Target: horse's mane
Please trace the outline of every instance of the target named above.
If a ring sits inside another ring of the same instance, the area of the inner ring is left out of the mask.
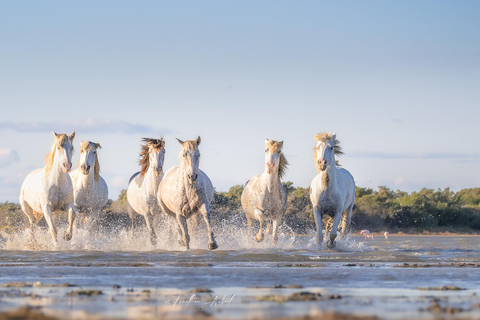
[[[288,166],[288,162],[281,149],[283,145],[281,142],[273,140],[269,140],[268,142],[268,146],[271,150],[273,152],[277,152],[280,148],[280,158],[278,172],[280,178],[282,178],[285,173]]]
[[[69,141],[68,140],[68,136],[65,134],[58,134],[55,138],[55,140],[53,144],[49,153],[46,157],[46,172],[49,173],[52,169],[54,161],[55,153],[55,148],[58,147],[62,147],[63,149],[63,144],[64,144]]]
[[[157,139],[146,138],[142,138],[143,143],[141,147],[140,158],[139,163],[141,167],[140,175],[142,176],[148,171],[149,165],[149,147],[150,145],[155,149],[159,151],[163,148],[165,147],[165,142],[163,138]]]
[[[98,143],[96,143],[89,141],[85,142],[82,142],[80,149],[80,153],[89,151],[97,149],[101,149],[101,145]],[[98,154],[95,154],[95,161],[94,174],[94,178],[96,182],[99,182],[100,165],[98,159]]]
[[[340,164],[336,156],[340,156],[344,154],[342,147],[339,140],[335,138],[334,143],[334,144],[335,165],[340,167]],[[314,136],[315,140],[320,142],[324,142],[332,140],[334,138],[332,134],[323,132],[319,133]],[[314,147],[314,152],[315,150],[314,156],[315,161],[317,158],[317,149],[318,148]]]

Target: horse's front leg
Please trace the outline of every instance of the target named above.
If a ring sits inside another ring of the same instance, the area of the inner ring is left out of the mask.
[[[211,220],[209,204],[205,202],[200,208],[200,212],[203,216],[207,226],[208,235],[209,239],[208,246],[209,250],[213,250],[218,248],[218,246],[214,238],[214,236],[213,232],[211,228]]]
[[[155,232],[153,228],[153,218],[154,214],[150,212],[147,212],[145,215],[145,219],[147,227],[149,231],[150,239],[152,245],[155,246],[157,245],[157,237]]]
[[[322,216],[319,208],[318,207],[314,207],[313,209],[313,213],[316,227],[316,241],[318,245],[321,245],[323,241],[323,237],[322,220]]]
[[[332,229],[330,233],[330,239],[327,243],[327,246],[330,248],[334,248],[336,244],[336,242],[335,240],[337,236],[338,231],[338,227],[342,217],[342,212],[337,210],[337,211],[334,216],[333,220],[333,224]]]
[[[43,209],[44,213],[44,216],[49,228],[49,232],[51,235],[53,239],[55,247],[58,247],[57,236],[57,231],[54,224],[52,216],[52,210],[51,206],[47,204],[48,205],[44,205]]]
[[[278,240],[278,232],[279,220],[276,218],[274,218],[272,224],[272,232],[273,244],[276,244]]]
[[[190,237],[188,233],[187,223],[186,220],[185,216],[179,213],[177,213],[176,216],[177,223],[179,228],[178,229],[180,233],[181,231],[183,241],[187,250],[189,250],[189,247]]]
[[[257,208],[255,208],[254,211],[255,218],[259,221],[260,225],[259,231],[258,232],[255,237],[255,240],[258,242],[262,242],[264,238],[263,223],[264,225],[264,215],[263,211]]]
[[[66,234],[65,233],[64,238],[67,242],[68,241],[72,239],[73,229],[73,225],[76,217],[77,211],[77,210],[73,203],[70,203],[66,208],[68,211],[68,215],[69,225]]]

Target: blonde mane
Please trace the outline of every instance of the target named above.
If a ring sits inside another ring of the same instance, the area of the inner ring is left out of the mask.
[[[282,178],[284,175],[288,166],[288,162],[281,149],[283,145],[281,142],[274,140],[269,140],[267,146],[271,151],[272,153],[277,151],[280,150],[280,156],[278,172],[280,178]]]
[[[340,156],[344,154],[343,150],[338,139],[335,138],[334,143],[334,144],[335,165],[340,167],[340,164],[336,156]],[[322,132],[315,135],[314,138],[317,141],[321,142],[325,142],[330,141],[334,139],[333,135],[329,133]],[[317,149],[318,148],[314,147],[314,157],[316,163],[317,155]]]
[[[58,134],[55,138],[55,140],[53,144],[49,153],[46,157],[46,171],[47,173],[51,172],[53,166],[55,154],[56,147],[59,147],[64,148],[63,145],[68,142],[69,138],[66,134]]]
[[[149,147],[152,146],[155,150],[159,151],[163,148],[165,147],[165,142],[163,138],[158,139],[142,138],[142,140],[144,143],[141,147],[140,158],[139,163],[141,167],[140,175],[143,176],[148,171],[149,165]]]
[[[89,141],[85,142],[82,142],[81,146],[80,147],[80,153],[98,149],[101,149],[101,145],[98,143],[96,143]],[[98,159],[98,154],[95,154],[94,176],[95,182],[99,182],[100,165]]]

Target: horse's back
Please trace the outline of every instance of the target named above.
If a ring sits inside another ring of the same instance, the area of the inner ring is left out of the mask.
[[[45,199],[45,192],[41,192],[42,190],[42,174],[43,168],[39,168],[29,173],[22,183],[20,195],[19,200],[21,205],[25,203],[29,205],[34,211],[43,211],[41,206]]]

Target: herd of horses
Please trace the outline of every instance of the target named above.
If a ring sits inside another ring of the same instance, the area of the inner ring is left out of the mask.
[[[165,146],[164,139],[143,138],[140,156],[141,170],[131,176],[127,190],[128,213],[132,221],[131,230],[133,235],[135,214],[144,216],[152,245],[156,245],[157,239],[153,226],[153,219],[156,214],[164,213],[176,220],[178,242],[188,250],[190,241],[187,219],[201,215],[205,221],[208,233],[208,249],[213,250],[218,248],[211,225],[210,203],[213,201],[214,191],[211,180],[199,167],[201,138],[185,141],[177,140],[181,146],[180,164],[164,172]],[[34,226],[44,217],[55,246],[57,247],[57,232],[52,214],[59,211],[67,211],[69,224],[63,239],[68,240],[72,239],[73,226],[77,213],[89,218],[98,213],[108,204],[108,186],[100,174],[100,166],[97,154],[100,144],[89,141],[81,142],[79,167],[71,172],[72,163],[74,132],[69,135],[53,133],[54,142],[46,159],[46,166],[30,173],[23,182],[19,198],[21,207],[28,218],[30,226],[30,239],[34,239]],[[336,156],[343,153],[335,134],[320,133],[315,135],[314,160],[318,173],[311,182],[310,195],[316,227],[316,243],[321,246],[323,240],[322,215],[327,214],[333,217],[331,232],[325,234],[328,248],[335,247],[339,227],[342,223],[341,237],[350,230],[351,214],[355,199],[355,185],[353,177],[346,169],[339,167]],[[252,220],[258,220],[260,227],[254,239],[259,242],[263,241],[265,233],[272,232],[273,243],[277,242],[279,225],[287,208],[287,193],[281,181],[288,163],[282,151],[283,141],[265,139],[265,168],[263,173],[252,177],[246,184],[241,197],[241,202],[247,221],[249,233],[252,229]],[[264,223],[269,224],[264,232]]]

